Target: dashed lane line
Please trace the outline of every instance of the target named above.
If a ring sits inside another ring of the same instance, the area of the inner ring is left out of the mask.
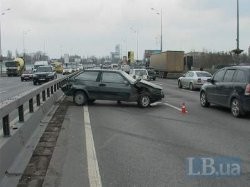
[[[84,106],[83,108],[84,116],[84,121],[86,140],[87,159],[88,168],[88,172],[89,180],[90,187],[102,187],[101,179],[99,169],[98,162],[95,149],[92,131],[91,127],[89,114],[88,110],[88,106]]]

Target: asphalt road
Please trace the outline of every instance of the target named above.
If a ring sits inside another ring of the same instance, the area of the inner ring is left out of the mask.
[[[219,107],[201,108],[199,102],[199,91],[193,91],[183,90],[177,88],[176,80],[162,80],[154,82],[164,87],[166,95],[165,99],[161,103],[146,109],[142,109],[131,103],[123,103],[119,106],[114,102],[97,102],[93,105],[89,107],[90,120],[91,124],[101,179],[103,186],[211,186],[249,186],[250,182],[250,135],[249,137],[250,129],[249,117],[242,119],[237,119],[231,116],[230,110]],[[186,175],[186,158],[196,156],[212,157],[217,156],[227,156],[240,158],[242,162],[242,173],[240,177],[223,177],[219,178],[209,177],[191,177]],[[184,101],[188,110],[188,114],[182,114],[178,109]]]
[[[25,81],[21,82],[20,77],[0,77],[0,103],[4,101],[13,99],[16,96],[20,94],[26,94],[24,93],[29,92],[32,90],[37,89],[38,86],[34,86],[32,81]],[[58,78],[62,77],[63,75],[58,74]]]

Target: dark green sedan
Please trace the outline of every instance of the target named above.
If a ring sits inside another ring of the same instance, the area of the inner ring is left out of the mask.
[[[119,102],[123,101],[130,102],[137,102],[139,106],[144,107],[148,107],[152,103],[161,100],[164,96],[164,94],[161,87],[157,85],[147,81],[141,80],[136,80],[131,77],[126,73],[122,71],[116,70],[102,70],[104,69],[96,70],[86,70],[75,75],[69,78],[66,83],[62,88],[62,91],[68,96],[73,96],[74,102],[78,105],[83,105],[87,103],[91,103],[97,100],[110,100]]]

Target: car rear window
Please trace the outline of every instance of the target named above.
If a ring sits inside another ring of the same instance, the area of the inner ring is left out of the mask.
[[[245,83],[246,81],[246,76],[244,72],[245,71],[239,70],[236,72],[236,74],[234,78],[234,82],[238,82]]]
[[[210,73],[206,72],[197,72],[196,75],[197,73],[197,77],[211,77],[212,75]]]

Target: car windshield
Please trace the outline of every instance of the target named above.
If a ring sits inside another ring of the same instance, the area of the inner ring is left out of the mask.
[[[142,75],[147,75],[147,71],[145,70],[135,70],[135,75],[144,76]]]
[[[210,73],[206,72],[196,72],[198,78],[199,77],[211,77],[212,75]]]
[[[51,67],[39,66],[37,70],[37,72],[51,72],[52,71]]]
[[[32,70],[25,70],[24,73],[27,74],[31,74],[32,72]]]
[[[8,67],[16,67],[17,66],[17,62],[13,61],[7,61],[9,62],[5,62],[5,66]]]

